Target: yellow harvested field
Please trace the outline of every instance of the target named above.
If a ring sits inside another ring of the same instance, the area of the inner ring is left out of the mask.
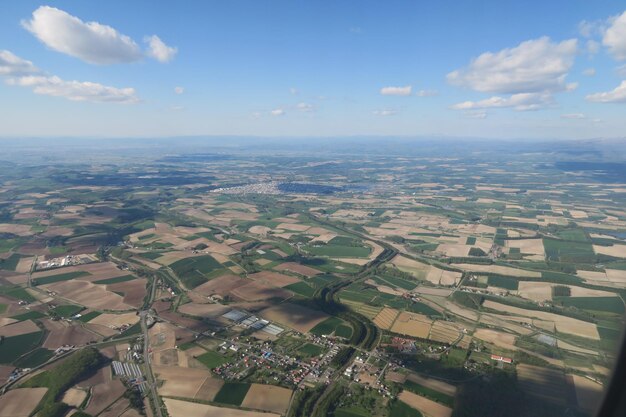
[[[413,291],[420,294],[427,295],[431,295],[445,297],[449,296],[452,292],[454,290],[442,288],[438,288],[424,287],[421,286],[416,288]]]
[[[463,244],[449,244],[441,244],[436,248],[437,252],[440,252],[447,256],[452,257],[465,257],[469,255],[469,252],[472,246]]]
[[[457,394],[457,387],[453,385],[447,383],[436,379],[424,377],[420,375],[414,373],[410,373],[407,378],[409,380],[416,383],[421,385],[435,390],[453,397]]]
[[[276,226],[276,229],[279,229],[291,231],[302,232],[307,231],[310,227],[310,226],[298,224],[296,223],[281,223]]]
[[[195,254],[191,251],[175,251],[171,252],[168,252],[157,258],[153,260],[160,264],[168,266],[177,261],[183,259],[192,257],[201,256],[201,253],[197,253]]]
[[[104,313],[100,315],[89,321],[90,324],[93,324],[111,327],[119,327],[125,324],[132,325],[139,322],[139,316],[134,313],[112,314],[108,313]]]
[[[583,219],[588,218],[588,216],[586,212],[582,210],[569,210],[570,216],[575,219]]]
[[[607,246],[593,245],[593,248],[596,254],[602,254],[615,257],[622,258],[626,258],[626,245],[619,245],[617,244],[612,246]]]
[[[429,335],[429,339],[443,343],[451,343],[457,340],[462,337],[461,326],[457,324],[452,323],[443,321],[435,321],[432,326]]]
[[[498,265],[489,265],[467,264],[452,264],[452,266],[465,270],[475,272],[484,272],[505,275],[510,276],[527,277],[541,278],[541,273],[537,271],[532,271]]]
[[[446,301],[444,305],[445,309],[450,312],[458,316],[468,319],[472,321],[477,321],[479,317],[477,312],[473,310],[466,308],[456,304],[451,301]]]
[[[545,255],[543,243],[543,239],[520,239],[516,240],[507,240],[504,245],[509,248],[518,248],[522,254]]]
[[[397,254],[392,260],[391,263],[399,269],[412,275],[419,279],[424,279],[437,285],[453,285],[459,282],[462,275],[460,272],[449,271],[440,269],[434,266],[422,263]]]
[[[533,301],[540,302],[552,299],[552,287],[556,284],[544,282],[523,281],[519,281],[517,294],[522,297]]]
[[[413,408],[421,412],[426,416],[431,417],[451,417],[453,410],[450,408],[431,400],[408,391],[402,391],[398,397],[398,399]]]
[[[483,307],[505,312],[520,316],[537,318],[544,321],[550,322],[554,322],[557,332],[561,332],[588,338],[595,340],[600,340],[596,324],[572,318],[542,311],[536,311],[528,310],[503,304],[489,300],[483,302]]]
[[[9,391],[0,397],[0,417],[26,417],[30,416],[41,400],[47,391],[47,388],[17,388]]]
[[[406,312],[402,312],[396,319],[390,331],[400,334],[426,339],[428,338],[430,332],[432,321],[427,316],[415,313]]]
[[[272,231],[272,229],[266,226],[256,225],[251,227],[250,227],[248,231],[249,233],[259,235],[265,237],[268,233]]]
[[[366,258],[331,258],[332,260],[345,263],[350,264],[361,266],[366,265],[369,261],[370,263],[370,259]]]
[[[602,399],[603,386],[585,377],[574,374],[570,376],[573,378],[576,396],[579,407],[591,413],[595,412]]]
[[[473,337],[495,345],[502,348],[512,350],[517,350],[517,347],[515,347],[516,336],[511,334],[489,329],[480,328],[475,331]]]
[[[288,408],[292,393],[292,390],[276,386],[259,384],[253,383],[245,397],[241,405],[242,407],[266,411],[284,415]]]
[[[171,417],[279,417],[281,416],[278,414],[243,410],[231,408],[225,408],[204,404],[190,402],[168,398],[163,399],[168,412]]]
[[[296,304],[288,303],[282,303],[265,309],[259,312],[260,316],[268,320],[273,321],[291,328],[303,333],[307,332],[321,322],[327,319],[329,316],[321,311],[313,310]]]
[[[598,355],[598,352],[593,350],[588,349],[579,347],[558,339],[557,344],[558,348],[561,349],[570,351],[578,353],[594,355],[594,356]]]
[[[485,325],[497,327],[511,331],[517,334],[526,335],[532,333],[531,329],[520,324],[521,323],[533,324],[533,323],[539,321],[526,317],[496,314],[482,312],[480,319],[480,323]],[[554,331],[554,323],[552,323],[552,331]]]
[[[215,396],[224,383],[221,379],[213,378],[210,371],[205,369],[193,368],[185,368],[174,366],[152,366],[157,379],[164,382],[158,389],[159,394],[163,396],[179,397],[211,401]]]
[[[62,397],[61,401],[73,407],[79,407],[83,402],[87,396],[87,392],[79,389],[73,388],[69,388]]]
[[[34,258],[35,257],[26,257],[20,259],[15,269],[15,272],[20,273],[27,273],[30,271]]]
[[[399,313],[399,311],[391,308],[386,307],[373,319],[373,323],[381,329],[388,330],[392,325]]]
[[[264,284],[275,287],[282,287],[299,282],[300,282],[300,279],[290,276],[276,272],[270,271],[262,271],[257,273],[249,274],[248,277],[249,278]]]

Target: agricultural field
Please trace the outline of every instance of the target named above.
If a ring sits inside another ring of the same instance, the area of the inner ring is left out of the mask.
[[[316,415],[394,417],[496,417],[479,405],[484,395],[514,404],[508,393],[522,393],[546,411],[525,410],[527,415],[549,417],[573,410],[571,415],[590,416],[609,377],[624,324],[626,277],[626,178],[602,177],[594,171],[570,171],[558,164],[571,156],[557,146],[545,153],[529,147],[511,157],[483,147],[471,156],[453,146],[443,154],[426,147],[407,148],[401,155],[355,148],[350,152],[258,152],[236,146],[194,155],[175,148],[146,150],[140,164],[119,152],[92,156],[90,165],[76,165],[63,159],[44,176],[20,164],[0,172],[0,383],[7,384],[15,369],[28,368],[0,399],[0,416],[31,415],[52,400],[91,415],[135,417],[152,414],[161,400],[171,417],[295,417]],[[87,352],[96,345],[105,362],[58,388],[48,376],[63,375],[63,367],[76,353]],[[118,375],[111,360],[136,368],[139,375]]]

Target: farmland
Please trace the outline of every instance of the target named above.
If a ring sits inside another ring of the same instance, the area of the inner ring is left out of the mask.
[[[545,153],[529,149],[509,157],[485,147],[471,157],[452,147],[443,155],[418,146],[401,156],[355,149],[350,153],[261,153],[235,148],[199,155],[180,154],[180,149],[150,150],[140,164],[121,153],[94,157],[92,167],[60,162],[47,178],[19,166],[0,179],[0,380],[7,381],[15,369],[31,368],[0,399],[0,412],[30,413],[64,400],[72,412],[133,417],[142,412],[157,417],[161,401],[171,417],[204,416],[263,417],[338,416],[495,417],[504,401],[535,417],[562,415],[566,409],[587,417],[608,380],[624,322],[626,279],[626,221],[624,181],[603,182],[593,173],[574,173],[556,168],[558,160],[569,157],[556,147]],[[66,375],[63,367],[92,346],[104,362],[85,375]],[[32,395],[28,410],[7,408],[5,397]],[[127,365],[132,375],[119,375],[111,362]],[[489,395],[493,409],[482,408]]]

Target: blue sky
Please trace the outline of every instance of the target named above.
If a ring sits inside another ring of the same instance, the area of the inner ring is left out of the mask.
[[[489,1],[325,1],[232,0],[226,1],[171,2],[123,1],[0,2],[0,136],[77,136],[106,137],[212,135],[303,136],[379,135],[570,139],[625,136],[626,128],[626,39],[626,4],[608,1],[539,1],[517,2]]]

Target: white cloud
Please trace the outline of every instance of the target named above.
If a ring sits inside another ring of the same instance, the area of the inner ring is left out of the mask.
[[[272,110],[271,109],[270,114],[273,116],[282,116],[286,114],[286,113],[283,109],[279,108],[276,109]]]
[[[587,95],[586,98],[588,101],[602,103],[626,103],[626,80],[622,81],[620,85],[611,91],[607,92],[603,92]]]
[[[467,68],[454,71],[447,75],[448,82],[454,85],[469,88],[476,91],[505,94],[548,92],[562,91],[566,89],[565,78],[573,64],[577,49],[577,39],[572,39],[556,43],[552,42],[547,36],[538,39],[526,41],[513,48],[507,48],[495,53],[487,52],[472,60]]]
[[[112,27],[95,22],[84,22],[78,18],[56,8],[45,6],[41,6],[33,12],[31,21],[22,21],[23,26],[43,43],[51,49],[80,59],[91,64],[109,64],[131,62],[141,59],[142,55],[139,47],[131,38],[118,32]]]
[[[295,88],[293,87],[289,89],[290,93],[290,94],[294,95],[298,95],[299,93],[299,91]]]
[[[304,112],[310,112],[314,110],[314,106],[308,103],[302,102],[296,105],[297,110]]]
[[[412,90],[412,86],[408,85],[410,86],[398,87],[390,86],[381,88],[380,93],[382,95],[406,96],[412,95],[411,94]]]
[[[436,96],[440,93],[436,90],[426,90],[422,89],[417,92],[416,95],[420,97],[431,97]]]
[[[146,54],[151,57],[162,63],[166,63],[170,61],[174,58],[178,51],[177,47],[171,47],[167,45],[156,35],[152,35],[144,38],[144,42],[148,43],[149,47]]]
[[[522,111],[537,110],[553,103],[553,99],[550,93],[520,93],[507,97],[495,96],[479,101],[467,101],[456,104],[450,107],[455,110],[469,110],[476,109],[499,108],[512,108],[518,111]]]
[[[596,72],[595,68],[588,68],[583,71],[583,75],[588,76],[593,76],[597,73]]]
[[[626,10],[621,15],[610,18],[608,21],[609,26],[604,32],[602,40],[603,45],[607,47],[611,55],[616,59],[621,61],[626,59]]]
[[[74,101],[105,102],[124,103],[135,103],[139,101],[133,88],[118,88],[105,86],[101,84],[90,82],[66,81],[56,76],[38,76],[30,75],[7,79],[7,84],[32,88],[36,94],[47,95],[65,98]]]
[[[32,62],[23,59],[15,55],[11,52],[7,50],[0,50],[0,75],[5,76],[18,76],[31,75],[40,72],[39,69],[34,66]]]
[[[586,116],[582,113],[571,113],[569,114],[562,114],[560,117],[564,119],[578,119],[576,120],[586,119]]]
[[[362,34],[363,32],[362,28],[358,27],[352,27],[348,30],[352,33],[357,34]]]
[[[31,62],[23,59],[6,50],[0,50],[0,76],[4,76],[6,84],[16,86],[29,87],[37,94],[61,97],[74,101],[129,103],[135,103],[139,101],[133,88],[120,88],[105,86],[101,84],[92,82],[66,81],[57,76],[46,75]]]
[[[486,111],[476,110],[472,110],[474,111],[468,111],[464,112],[465,117],[475,119],[486,119],[488,115]]]
[[[387,116],[392,116],[397,114],[397,111],[392,109],[383,109],[379,110],[375,110],[372,112],[374,115],[386,117]]]
[[[589,55],[594,55],[599,52],[600,48],[600,43],[597,42],[593,40],[588,40],[586,43],[586,50]]]
[[[184,87],[178,86],[174,88],[174,90],[175,94],[179,94],[179,95],[184,93]]]
[[[594,27],[593,23],[585,20],[584,20],[579,23],[578,27],[580,35],[586,38],[591,37],[593,33]]]

